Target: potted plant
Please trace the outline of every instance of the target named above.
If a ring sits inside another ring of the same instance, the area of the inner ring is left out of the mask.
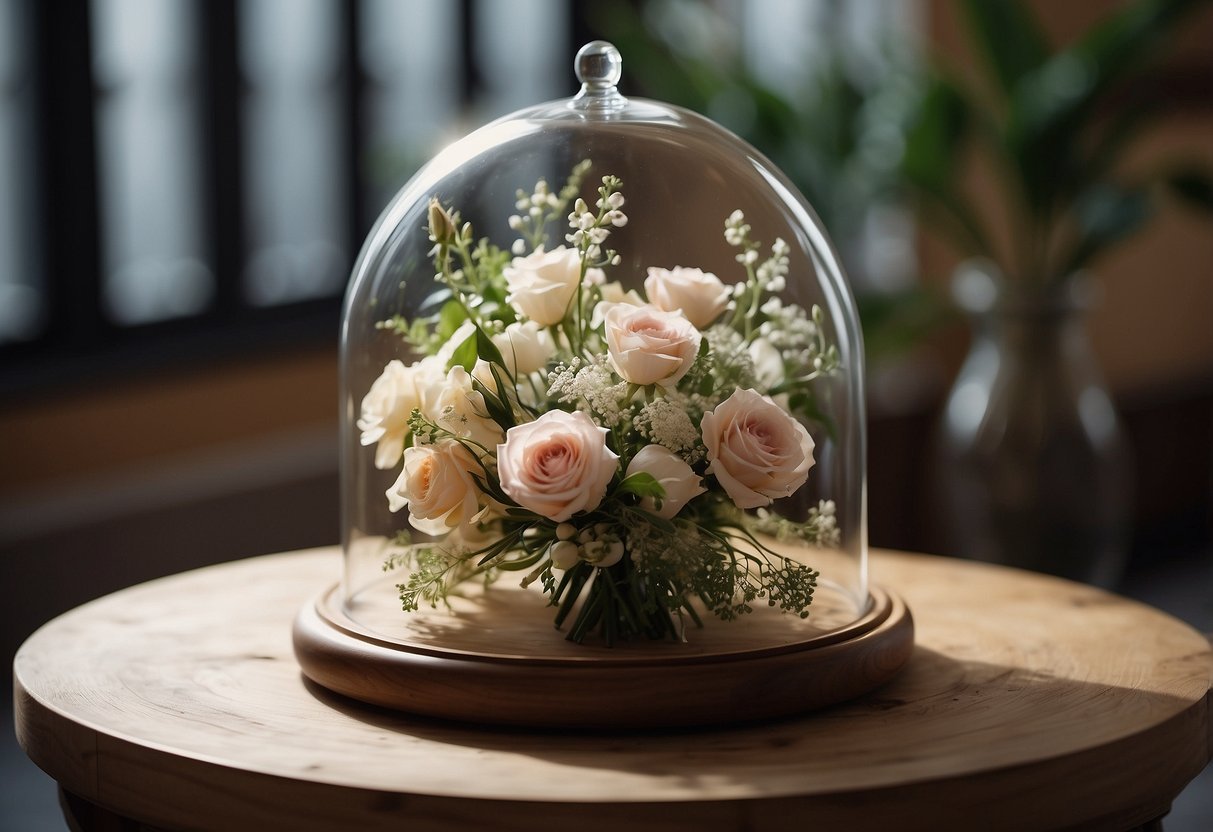
[[[974,318],[974,344],[948,399],[941,431],[938,494],[954,553],[1105,584],[1115,582],[1123,560],[1129,517],[1129,461],[1112,403],[1102,383],[1082,326],[1088,295],[1084,272],[1117,244],[1145,225],[1163,184],[1207,207],[1212,189],[1206,176],[1187,166],[1175,166],[1152,179],[1131,181],[1117,167],[1132,142],[1168,102],[1152,92],[1150,60],[1200,0],[1144,0],[1122,8],[1061,49],[1051,48],[1025,4],[1011,0],[960,0],[972,50],[983,62],[982,87],[935,68],[907,136],[901,170],[928,219],[949,235],[964,258],[954,281],[954,297]],[[964,188],[960,160],[973,153],[997,172],[995,203],[977,201]]]

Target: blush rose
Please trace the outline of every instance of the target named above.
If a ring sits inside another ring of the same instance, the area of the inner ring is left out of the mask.
[[[651,303],[665,311],[672,312],[679,311],[698,328],[705,329],[727,309],[731,291],[715,274],[696,268],[676,267],[672,269],[650,267],[644,283],[645,290]]]
[[[409,509],[409,523],[420,532],[433,535],[441,535],[469,522],[478,512],[478,488],[471,474],[482,470],[471,454],[461,443],[454,440],[447,440],[434,444],[414,446],[405,450],[403,468],[397,480],[386,492],[391,511],[396,512],[407,505]]]
[[[683,316],[661,310],[653,306],[636,306],[620,303],[607,308],[603,317],[608,351],[608,360],[614,370],[628,382],[639,385],[658,384],[668,387],[674,385],[688,372],[696,357],[702,337],[699,331]]]
[[[556,522],[567,520],[576,513],[598,507],[618,466],[618,456],[606,446],[607,429],[597,426],[587,414],[580,412],[549,411],[533,422],[509,428],[505,443],[497,446],[499,480],[503,491],[521,506]]]
[[[804,427],[771,399],[751,389],[737,391],[711,411],[705,412],[701,426],[709,461],[708,472],[713,474],[735,504],[744,509],[769,505],[775,499],[789,496],[806,482],[809,470],[813,465],[814,442]]]

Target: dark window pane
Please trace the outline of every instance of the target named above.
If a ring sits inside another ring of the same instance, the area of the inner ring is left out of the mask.
[[[29,20],[26,5],[19,0],[0,0],[0,167],[4,180],[0,188],[0,343],[29,339],[39,332],[44,304],[42,280],[37,260],[34,227],[33,145],[31,59],[28,49]]]

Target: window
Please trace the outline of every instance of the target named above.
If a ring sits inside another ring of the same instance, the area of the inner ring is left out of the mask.
[[[0,167],[6,178],[0,193],[0,395],[82,377],[105,377],[168,362],[248,350],[250,345],[335,340],[340,301],[357,249],[374,218],[415,169],[456,134],[512,109],[574,92],[569,63],[575,43],[588,39],[577,11],[561,0],[504,3],[479,0],[64,0],[54,4],[0,0]]]

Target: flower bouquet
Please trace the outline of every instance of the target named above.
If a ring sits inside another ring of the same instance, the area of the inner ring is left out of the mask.
[[[438,288],[411,321],[398,316],[378,322],[423,358],[410,365],[392,359],[364,396],[357,425],[363,446],[374,445],[375,467],[400,471],[385,496],[391,511],[408,513],[383,569],[409,571],[397,586],[404,611],[442,602],[464,581],[520,573],[524,587],[538,582],[556,610],[555,624],[577,643],[596,632],[607,644],[638,637],[683,639],[686,621],[700,625],[702,611],[731,621],[758,601],[807,618],[819,573],[770,547],[780,538],[828,548],[840,542],[833,501],[823,500],[783,517],[780,502],[805,486],[814,464],[814,432],[831,433],[818,382],[839,372],[839,350],[827,341],[822,312],[781,301],[789,268],[788,245],[777,238],[766,255],[740,210],[725,219],[724,236],[736,250],[737,280],[731,284],[700,268],[648,267],[643,294],[609,278],[622,257],[607,245],[613,231],[628,222],[620,179],[602,175],[593,207],[579,196],[591,162],[578,163],[558,192],[541,179],[530,193],[519,189],[510,227],[519,235],[508,252],[476,236],[454,207],[430,200],[428,232]],[[568,213],[562,244],[549,248],[550,234]],[[415,542],[409,528],[430,538]]]

